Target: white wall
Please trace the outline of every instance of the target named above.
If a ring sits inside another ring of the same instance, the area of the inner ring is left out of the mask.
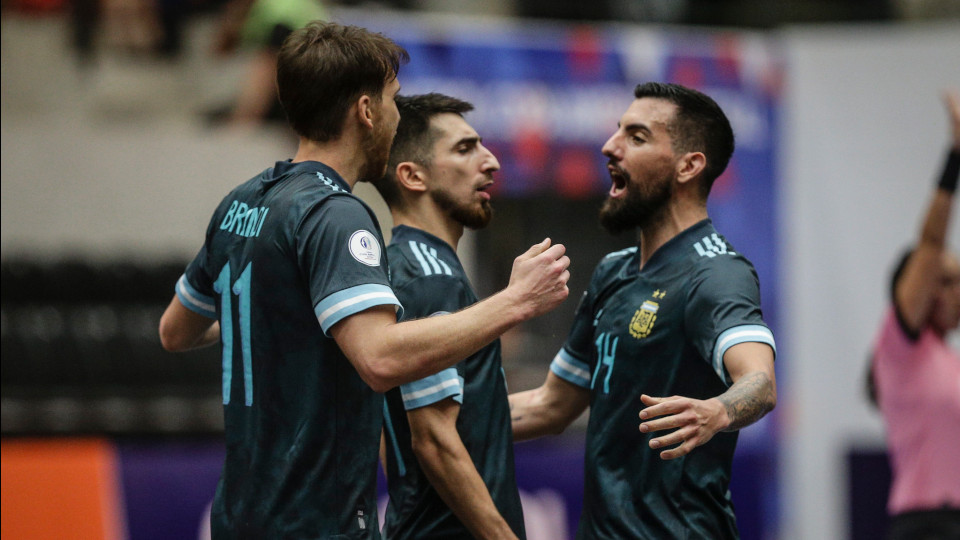
[[[783,282],[788,285],[781,304],[787,322],[782,357],[786,367],[780,382],[785,383],[780,406],[786,408],[783,445],[782,505],[786,514],[785,539],[839,539],[848,537],[844,452],[855,442],[883,446],[882,424],[866,404],[862,390],[865,361],[885,302],[889,271],[895,257],[914,238],[945,154],[949,130],[939,90],[949,86],[960,89],[960,24],[931,27],[843,27],[819,29],[798,28],[784,33],[787,68],[782,214],[785,218]],[[954,219],[950,243],[955,251],[960,244],[960,219]]]

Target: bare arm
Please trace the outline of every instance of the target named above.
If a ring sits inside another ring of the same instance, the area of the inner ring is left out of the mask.
[[[926,323],[934,303],[936,293],[940,286],[947,233],[952,211],[953,191],[944,188],[942,182],[935,192],[926,213],[919,237],[912,254],[909,258],[897,283],[894,293],[894,300],[899,314],[904,324],[912,331],[919,332]],[[945,100],[950,117],[953,135],[951,151],[955,154],[960,152],[960,93],[946,93]],[[956,172],[953,172],[953,180],[956,184]],[[944,174],[951,174],[948,170]]]
[[[161,318],[159,330],[162,346],[169,352],[180,352],[208,346],[218,342],[220,338],[220,327],[217,321],[200,315],[186,308],[175,295]]]
[[[512,428],[515,441],[527,440],[551,434],[559,434],[584,412],[589,404],[589,391],[564,380],[548,370],[547,379],[542,386],[532,390],[511,394],[508,399],[510,404]]]
[[[515,535],[497,509],[483,480],[480,476],[456,429],[456,422],[460,407],[453,399],[449,398],[433,404],[408,411],[407,415],[410,424],[413,450],[429,481],[452,511],[476,538],[488,539],[516,539]]]
[[[506,289],[464,310],[451,314],[397,323],[393,307],[377,306],[348,317],[331,327],[330,334],[367,384],[379,393],[404,383],[414,381],[452,366],[495,339],[512,326],[553,309],[566,298],[569,260],[564,254],[565,248],[560,244],[550,247],[548,239],[529,250],[515,260],[510,282]]]
[[[662,397],[640,396],[647,407],[638,413],[642,422],[639,429],[644,433],[666,430],[675,430],[665,435],[652,439],[648,445],[653,449],[672,447],[659,453],[662,459],[674,459],[688,454],[695,448],[707,442],[719,431],[734,431],[754,423],[776,406],[776,392],[773,349],[764,343],[745,342],[730,347],[724,355],[724,364],[734,382],[726,392],[714,398],[699,400],[680,396]]]

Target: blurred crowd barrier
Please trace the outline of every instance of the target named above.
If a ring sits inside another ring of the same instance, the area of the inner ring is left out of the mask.
[[[215,432],[222,428],[222,413],[218,398],[220,363],[216,347],[178,355],[167,354],[161,347],[157,330],[159,318],[173,294],[173,286],[186,264],[175,261],[140,264],[122,262],[106,264],[73,259],[45,262],[9,258],[0,263],[2,278],[0,317],[2,324],[2,435],[101,433],[170,433]]]

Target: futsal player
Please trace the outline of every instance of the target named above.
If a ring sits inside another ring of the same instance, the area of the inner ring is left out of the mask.
[[[738,538],[738,533],[728,487],[738,430],[755,422],[775,406],[774,337],[761,316],[758,279],[753,267],[714,227],[705,209],[712,182],[723,172],[734,149],[734,135],[724,112],[707,95],[678,85],[649,83],[636,86],[634,99],[621,118],[617,129],[602,148],[613,184],[600,212],[601,223],[612,232],[639,228],[640,245],[607,255],[598,265],[581,300],[565,344],[553,360],[545,382],[540,388],[510,396],[514,436],[520,440],[560,431],[590,406],[586,443],[584,504],[577,535],[581,539],[608,538]]]
[[[385,428],[387,473],[390,499],[383,534],[390,539],[525,538],[522,510],[514,473],[513,443],[499,339],[450,368],[390,390],[386,395]],[[384,178],[374,183],[389,205],[395,226],[387,252],[393,289],[404,307],[405,320],[458,311],[478,301],[455,250],[465,228],[485,228],[492,216],[489,190],[500,163],[483,144],[479,135],[462,116],[474,108],[471,104],[439,93],[396,98],[401,118]]]

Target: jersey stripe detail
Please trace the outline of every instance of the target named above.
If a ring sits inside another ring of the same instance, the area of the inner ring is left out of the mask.
[[[448,264],[439,258],[436,248],[431,247],[421,242],[411,240],[407,243],[422,268],[424,276],[439,275],[453,276],[453,272]]]
[[[427,263],[423,256],[420,252],[418,246],[416,242],[410,239],[409,244],[410,248],[420,264],[423,270],[425,276],[429,276],[433,273],[430,267]]]
[[[451,269],[443,260],[439,258],[436,248],[430,247],[429,250],[429,254],[432,260],[437,262],[443,269],[443,273],[449,276],[452,275]]]
[[[184,273],[177,282],[175,289],[176,294],[181,303],[187,308],[205,317],[213,319],[217,318],[215,303],[215,299],[211,297],[201,294],[189,284]]]
[[[329,295],[315,306],[314,311],[325,335],[331,327],[344,318],[378,305],[396,305],[402,312],[402,305],[388,286],[377,284],[364,284],[346,289]]]
[[[448,368],[440,372],[410,383],[405,384],[400,386],[401,395],[406,410],[414,409],[438,402],[448,397],[453,397],[457,402],[462,403],[463,383],[455,368]]]
[[[727,378],[724,373],[723,362],[723,357],[726,351],[731,347],[738,344],[748,342],[753,342],[766,343],[773,349],[776,356],[776,347],[773,335],[769,328],[761,325],[741,325],[729,329],[720,334],[716,341],[712,363],[715,371],[721,379],[727,382]]]
[[[393,448],[397,464],[398,474],[400,477],[404,477],[406,473],[406,469],[393,426],[388,406],[386,400],[383,400],[383,407],[384,425],[389,441],[389,445]]]
[[[435,250],[431,250],[429,247],[422,243],[421,242],[418,246],[428,262],[429,262],[435,273],[438,274],[442,273],[442,270],[437,261],[435,254]]]
[[[554,358],[550,366],[550,370],[559,377],[571,383],[584,388],[590,388],[591,384],[591,378],[588,365],[572,357],[565,349],[561,349]]]

